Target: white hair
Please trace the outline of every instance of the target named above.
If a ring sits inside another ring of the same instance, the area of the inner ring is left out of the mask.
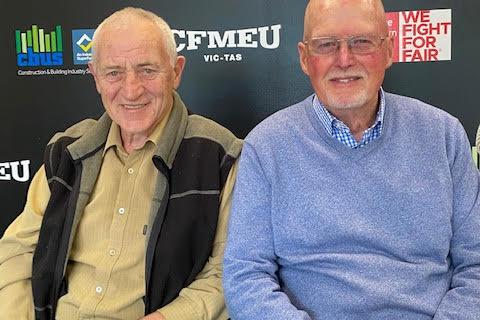
[[[111,24],[114,25],[127,21],[133,17],[143,19],[151,22],[158,26],[161,35],[168,55],[169,55],[172,65],[174,65],[177,57],[176,45],[174,36],[172,31],[168,24],[160,17],[154,13],[140,8],[127,7],[115,12],[102,21],[95,30],[92,41],[92,61],[94,64],[97,59],[97,43],[104,27]]]

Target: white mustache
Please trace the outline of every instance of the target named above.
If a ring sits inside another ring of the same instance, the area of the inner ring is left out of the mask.
[[[365,72],[360,71],[356,72],[358,71],[351,72],[353,71],[346,72],[342,72],[334,71],[329,74],[328,75],[327,79],[329,80],[341,78],[363,78],[366,76]]]

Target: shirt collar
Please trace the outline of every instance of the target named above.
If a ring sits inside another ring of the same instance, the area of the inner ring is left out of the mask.
[[[126,153],[123,147],[120,131],[120,127],[116,123],[112,121],[103,152],[103,157],[109,148],[115,147],[120,152],[126,154]],[[166,124],[168,121],[172,108],[170,108],[160,122],[156,126],[154,130],[150,135],[148,139],[146,144],[151,143],[156,147],[158,147],[158,142],[159,142]]]
[[[313,108],[323,126],[329,135],[333,136],[333,126],[345,127],[346,129],[346,125],[342,121],[338,119],[328,111],[315,94],[312,102]],[[379,101],[380,101],[375,122],[372,125],[368,130],[378,125],[382,126],[384,118],[385,108],[385,96],[383,88],[380,88],[379,93],[380,97]]]
[[[121,138],[120,133],[120,129],[118,125],[114,122],[112,121],[107,138],[104,150],[103,151],[103,156],[105,156],[105,153],[111,148],[116,146],[117,150],[121,150],[124,152]]]

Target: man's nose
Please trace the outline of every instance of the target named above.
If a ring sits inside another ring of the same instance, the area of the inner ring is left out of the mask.
[[[137,74],[137,73],[133,71],[128,71],[130,72],[126,72],[123,89],[125,98],[129,99],[130,100],[134,100],[139,97],[143,93],[144,89],[143,82]]]
[[[355,58],[347,42],[348,41],[340,41],[338,45],[338,48],[336,54],[337,63],[340,68],[344,68],[345,69],[350,67],[354,64],[354,60]]]

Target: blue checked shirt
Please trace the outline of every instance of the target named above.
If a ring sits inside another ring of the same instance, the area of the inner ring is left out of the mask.
[[[331,114],[322,104],[315,94],[313,101],[313,107],[315,112],[329,135],[335,138],[342,143],[347,146],[354,149],[362,147],[366,145],[380,136],[382,132],[383,121],[385,108],[385,101],[383,89],[380,89],[380,106],[378,110],[376,119],[374,123],[371,127],[364,131],[361,141],[357,142],[347,126],[341,121]]]

